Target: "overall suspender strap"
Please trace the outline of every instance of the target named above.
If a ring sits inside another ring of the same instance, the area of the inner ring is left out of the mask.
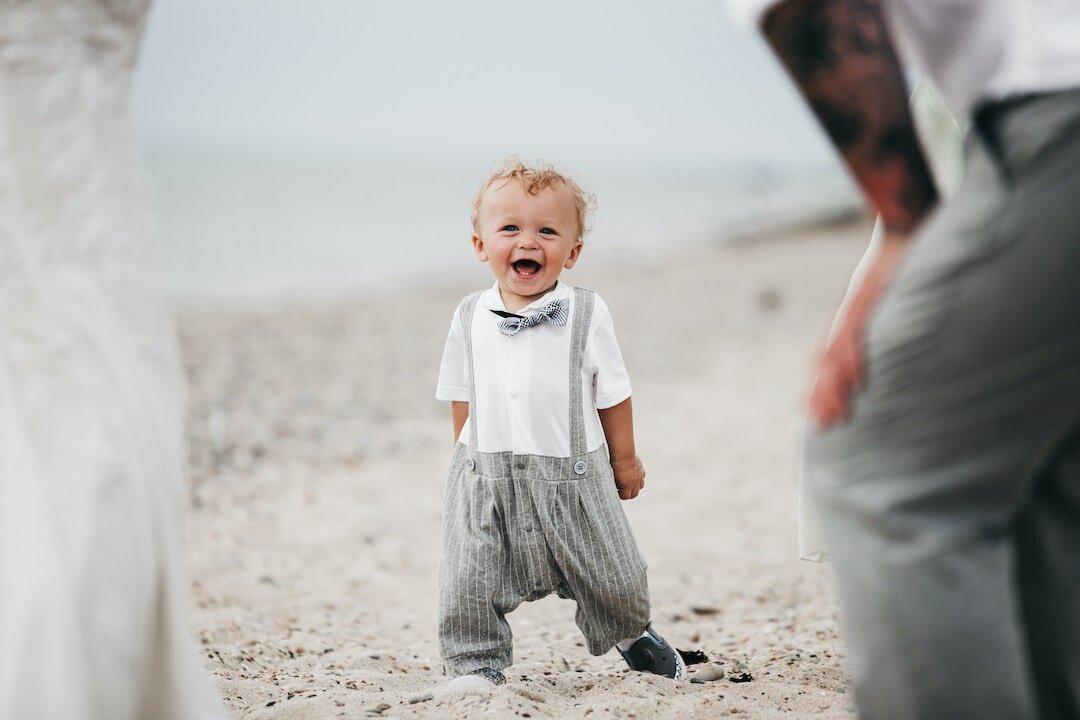
[[[476,292],[463,299],[460,309],[460,316],[462,324],[469,371],[470,400],[469,411],[469,421],[470,429],[469,450],[476,451],[478,447],[478,439],[476,401],[476,390],[474,360],[472,337],[472,324],[476,305],[481,292]]]
[[[570,349],[569,380],[570,398],[569,409],[571,456],[577,458],[586,454],[587,447],[584,408],[582,393],[582,370],[585,348],[591,323],[595,298],[595,293],[590,290],[574,287],[574,314],[572,324],[572,333]]]

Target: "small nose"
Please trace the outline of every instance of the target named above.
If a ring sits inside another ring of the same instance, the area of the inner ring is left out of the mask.
[[[524,231],[519,234],[518,239],[518,247],[525,249],[539,247],[539,239],[537,233],[530,231]]]

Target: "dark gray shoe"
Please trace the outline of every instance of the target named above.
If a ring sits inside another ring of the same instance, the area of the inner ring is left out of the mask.
[[[468,674],[479,676],[490,682],[496,686],[502,685],[506,683],[506,679],[504,675],[501,671],[488,667],[484,667],[473,671]]]
[[[686,679],[687,675],[686,667],[681,655],[658,634],[653,630],[650,624],[641,638],[634,642],[627,651],[619,650],[629,666],[632,670],[652,673],[679,680]]]

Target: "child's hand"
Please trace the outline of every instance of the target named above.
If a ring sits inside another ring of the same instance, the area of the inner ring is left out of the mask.
[[[620,498],[624,500],[629,500],[638,496],[645,484],[645,470],[638,456],[634,455],[626,460],[612,460],[611,465],[614,473],[615,483],[618,489]]]

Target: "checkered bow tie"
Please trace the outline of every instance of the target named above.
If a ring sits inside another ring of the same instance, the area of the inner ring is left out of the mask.
[[[547,321],[556,326],[565,326],[569,316],[569,299],[560,299],[549,303],[541,309],[527,316],[523,316],[495,310],[491,311],[503,318],[499,323],[499,329],[502,334],[509,336],[513,336],[524,329]]]

